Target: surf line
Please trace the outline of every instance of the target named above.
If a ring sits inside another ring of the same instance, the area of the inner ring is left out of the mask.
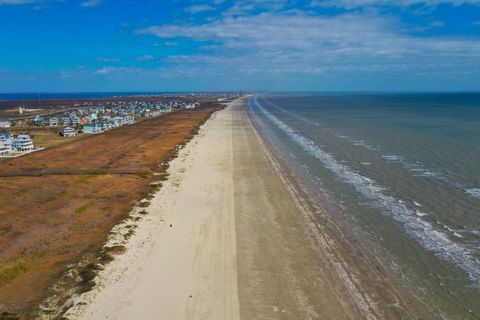
[[[381,155],[381,158],[390,163],[397,163],[403,166],[407,170],[418,176],[437,180],[445,183],[464,192],[468,195],[475,198],[480,198],[480,188],[466,188],[463,184],[444,174],[432,170],[425,167],[421,164],[417,163],[408,162],[404,156],[388,154],[386,155]],[[318,123],[289,111],[267,100],[264,96],[259,96],[263,101],[270,106],[292,117],[302,121],[312,126],[326,130],[336,137],[347,141],[356,146],[362,147],[370,151],[380,151],[379,147],[373,147],[362,140],[354,140],[350,137],[339,133]]]
[[[311,140],[298,133],[275,116],[263,108],[256,96],[250,99],[261,113],[308,153],[320,161],[324,167],[331,171],[340,180],[353,186],[356,191],[371,201],[384,214],[391,217],[402,225],[407,235],[416,241],[424,248],[443,260],[464,270],[472,281],[478,283],[480,280],[480,262],[473,257],[474,251],[451,240],[448,235],[436,229],[428,222],[424,220],[398,199],[385,193],[385,188],[379,185],[371,178],[364,176],[344,165],[336,161],[333,156],[320,148]]]

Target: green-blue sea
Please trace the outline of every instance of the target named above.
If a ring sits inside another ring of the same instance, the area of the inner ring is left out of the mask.
[[[447,319],[480,319],[480,93],[426,93],[396,94],[386,93],[342,94],[286,93],[257,95],[249,99],[248,109],[262,135],[274,149],[308,185],[334,218],[345,222],[350,228],[392,272],[404,288],[412,293],[434,313]]]

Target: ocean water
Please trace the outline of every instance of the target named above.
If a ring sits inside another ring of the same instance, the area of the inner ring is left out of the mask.
[[[249,98],[248,109],[265,139],[285,158],[325,204],[334,218],[346,223],[391,270],[402,286],[413,294],[438,316],[450,319],[480,319],[480,94],[431,94],[268,94]]]
[[[140,91],[136,92],[76,92],[68,93],[70,92],[52,93],[0,93],[0,101],[23,100],[30,100],[53,99],[95,99],[117,97],[131,96],[135,95],[139,96],[146,95],[159,95],[168,93],[170,92],[145,92]]]

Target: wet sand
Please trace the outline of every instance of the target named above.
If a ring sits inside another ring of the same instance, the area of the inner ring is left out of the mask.
[[[374,259],[350,242],[332,222],[320,212],[313,213],[307,203],[302,202],[299,194],[291,188],[268,152],[247,114],[243,100],[237,100],[224,110],[217,112],[202,128],[197,136],[179,153],[179,157],[172,161],[169,169],[170,177],[152,200],[146,215],[127,244],[127,251],[101,271],[96,280],[98,284],[94,290],[74,299],[75,305],[65,315],[72,319],[303,319],[416,318],[419,314],[410,300],[404,299],[389,276]]]

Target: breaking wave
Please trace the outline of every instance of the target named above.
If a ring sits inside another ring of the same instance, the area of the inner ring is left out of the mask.
[[[476,198],[480,198],[480,188],[465,189],[463,184],[439,172],[427,168],[419,162],[413,163],[408,161],[404,156],[392,154],[380,155],[385,161],[398,164],[402,166],[407,170],[411,172],[416,176],[433,179],[444,182],[453,187],[464,190],[469,195]],[[318,123],[306,118],[293,113],[273,103],[262,97],[264,102],[270,106],[292,117],[300,120],[314,126],[327,130],[338,138],[345,140],[356,146],[362,147],[370,151],[381,151],[378,147],[369,145],[368,143],[363,140],[354,139],[345,134],[341,134],[326,127],[325,127]]]
[[[257,110],[267,117],[274,124],[307,152],[321,162],[324,167],[330,171],[340,180],[353,186],[357,192],[370,200],[372,205],[380,209],[382,213],[392,218],[402,225],[405,231],[411,238],[415,240],[427,250],[433,253],[438,257],[464,270],[474,282],[480,281],[480,262],[472,256],[476,253],[471,249],[450,239],[447,233],[441,231],[434,228],[432,224],[422,218],[428,214],[416,210],[412,210],[407,207],[404,202],[388,194],[386,189],[378,184],[372,179],[357,172],[345,165],[335,160],[333,156],[323,150],[312,141],[294,130],[262,107],[255,96],[249,101],[254,103]]]

